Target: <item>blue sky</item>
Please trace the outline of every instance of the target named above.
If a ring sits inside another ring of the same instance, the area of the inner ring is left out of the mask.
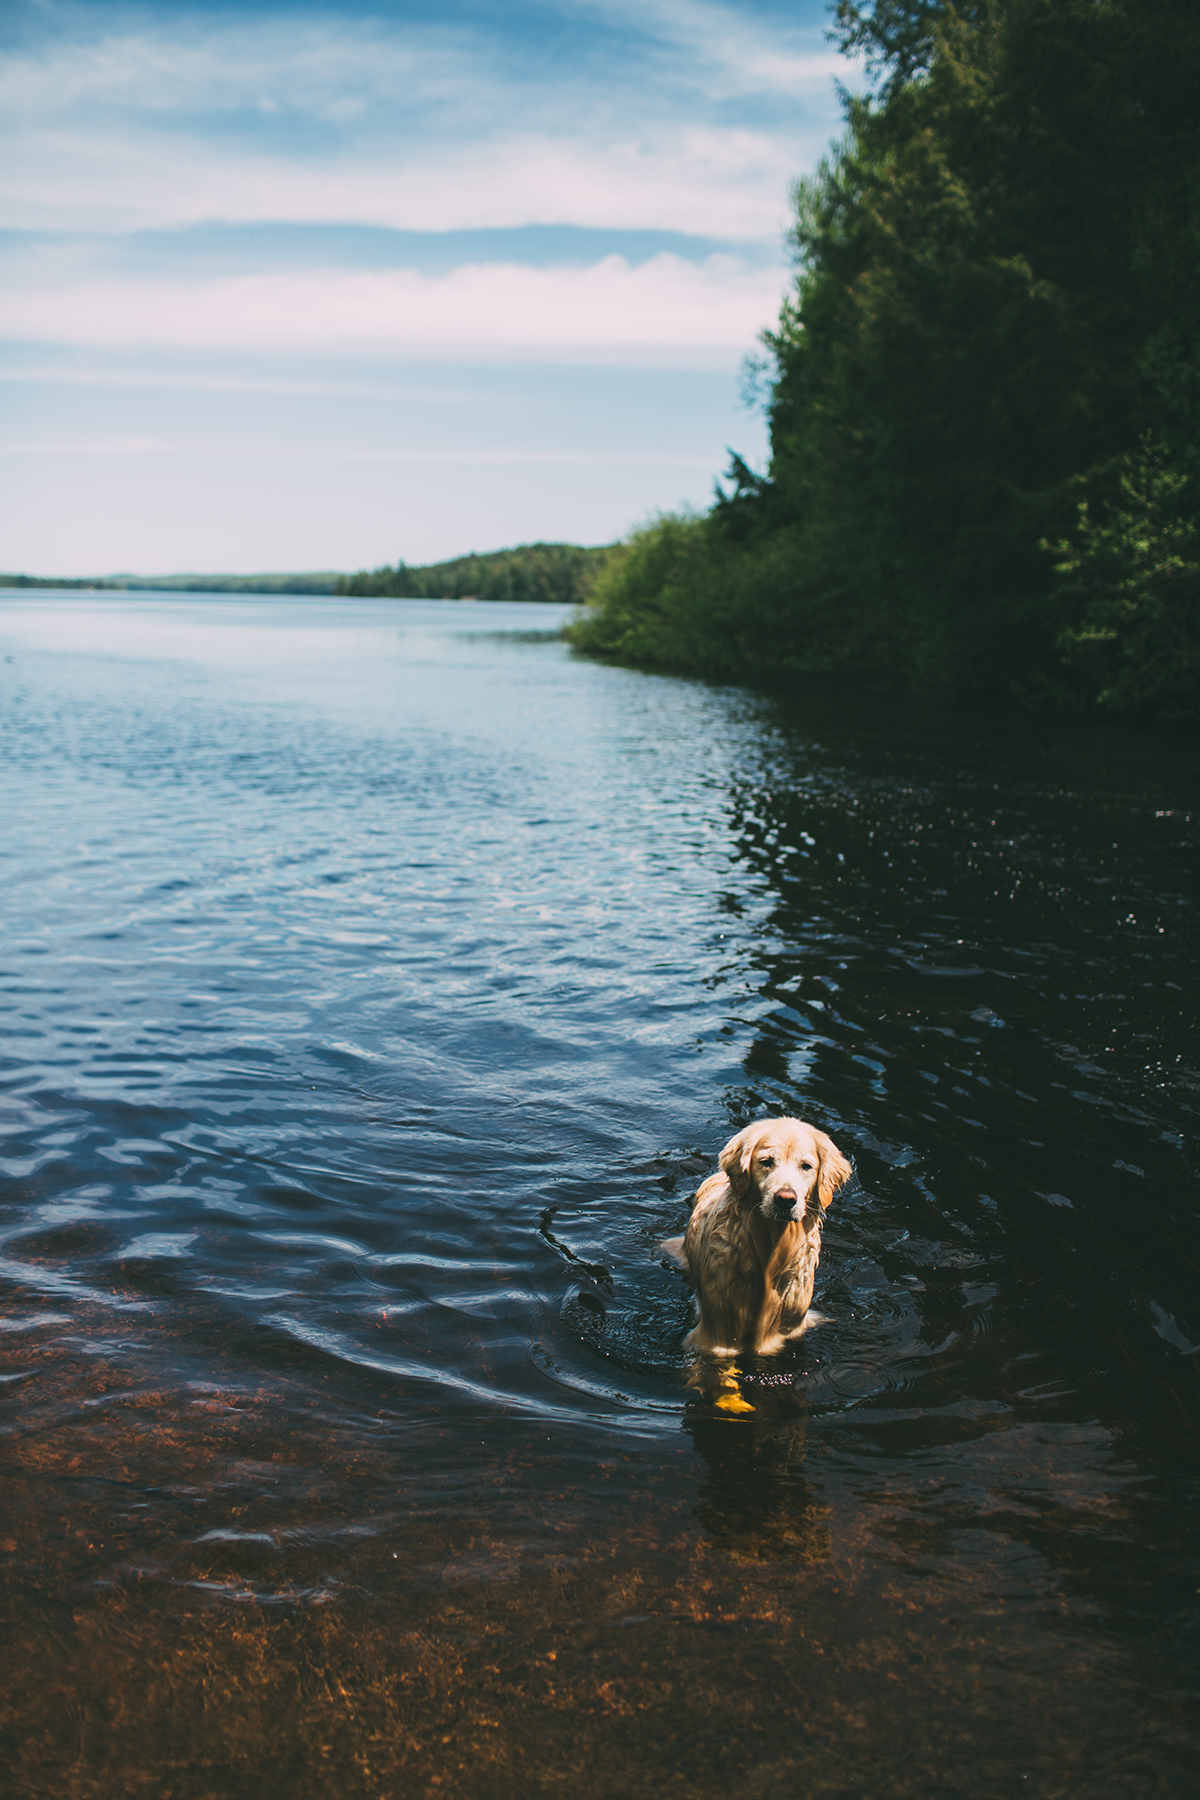
[[[547,0],[547,4],[297,4],[297,0],[146,6],[8,0],[0,31],[0,568],[45,574],[342,568],[435,558],[545,537],[607,542],[659,508],[706,503],[729,444],[762,461],[763,420],[739,404],[739,364],[777,312],[788,274],[782,241],[791,179],[814,166],[840,122],[835,80],[854,77],[826,40],[824,0]]]

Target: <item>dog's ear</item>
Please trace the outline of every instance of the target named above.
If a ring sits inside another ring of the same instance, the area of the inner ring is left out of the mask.
[[[719,1166],[727,1177],[735,1194],[740,1197],[748,1187],[751,1158],[753,1151],[753,1132],[748,1126],[729,1140],[720,1153],[718,1160]]]
[[[827,1208],[837,1192],[852,1176],[853,1170],[851,1165],[826,1134],[817,1130],[814,1134],[819,1152],[818,1196],[822,1209]]]

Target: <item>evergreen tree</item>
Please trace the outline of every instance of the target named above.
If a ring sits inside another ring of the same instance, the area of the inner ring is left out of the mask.
[[[833,34],[875,71],[874,93],[845,99],[846,134],[795,197],[796,283],[766,344],[772,358],[770,476],[757,477],[736,457],[710,516],[687,527],[705,546],[686,581],[667,579],[658,613],[659,660],[681,666],[837,669],[964,693],[991,692],[1037,702],[1183,714],[1196,707],[1195,675],[1158,690],[1161,636],[1191,632],[1187,581],[1137,587],[1140,601],[1111,602],[1115,545],[1128,544],[1137,505],[1157,543],[1179,543],[1195,521],[1200,437],[1200,108],[1200,6],[1182,0],[838,0]],[[651,561],[647,537],[603,576],[581,642],[626,655],[604,618],[622,582],[646,582]],[[1153,433],[1153,477],[1137,447]],[[626,603],[625,645],[638,637]],[[1104,672],[1092,651],[1109,642]]]

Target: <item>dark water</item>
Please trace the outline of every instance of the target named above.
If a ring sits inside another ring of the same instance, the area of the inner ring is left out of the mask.
[[[1099,732],[890,709],[848,691],[776,701],[586,664],[554,641],[547,609],[447,604],[7,595],[0,602],[3,967],[0,1533],[6,1790],[21,1795],[343,1795],[1156,1796],[1194,1793],[1200,1738],[1200,1232],[1196,1188],[1197,787],[1194,749]],[[688,1296],[657,1250],[732,1128],[782,1109],[827,1128],[858,1170],[831,1215],[817,1293],[826,1324],[742,1381],[752,1412],[728,1415],[682,1362]]]

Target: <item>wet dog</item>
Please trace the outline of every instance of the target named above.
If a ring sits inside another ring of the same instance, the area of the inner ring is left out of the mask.
[[[835,1193],[851,1177],[852,1168],[827,1135],[792,1117],[761,1120],[743,1129],[725,1145],[719,1156],[720,1171],[699,1187],[684,1238],[666,1241],[662,1247],[691,1275],[697,1294],[697,1322],[684,1342],[711,1357],[774,1353],[805,1330],[819,1258],[823,1215]]]

